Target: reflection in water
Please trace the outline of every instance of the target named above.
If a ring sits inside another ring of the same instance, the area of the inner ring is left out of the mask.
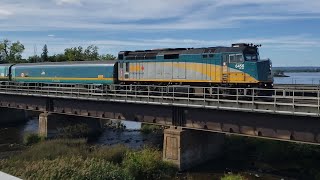
[[[123,144],[133,148],[137,148],[142,147],[145,145],[152,145],[158,147],[162,147],[162,139],[163,135],[160,133],[156,134],[150,133],[152,134],[144,134],[138,131],[141,127],[141,123],[128,121],[121,121],[126,127],[127,130],[123,131],[112,129],[107,128],[96,141],[90,143],[101,145],[110,145]],[[31,118],[27,122],[13,126],[4,126],[0,127],[0,150],[1,152],[9,150],[7,146],[11,144],[23,144],[23,138],[24,134],[31,133],[38,133],[38,118]]]

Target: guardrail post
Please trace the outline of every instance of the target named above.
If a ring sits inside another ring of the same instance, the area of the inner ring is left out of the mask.
[[[274,98],[274,113],[276,110],[277,96],[277,89],[275,89],[274,91],[274,95],[275,94],[273,98]]]
[[[318,116],[320,116],[320,90],[318,88]]]
[[[254,108],[254,103],[255,93],[255,89],[253,87],[252,92],[252,112]]]
[[[293,106],[292,113],[296,112],[295,111],[295,90],[293,90],[292,95],[292,108]]]
[[[203,104],[204,102],[203,106],[205,107],[206,106],[205,101],[206,103],[206,88],[203,88],[203,93],[204,97],[203,95],[204,99]]]
[[[219,107],[220,105],[220,91],[219,87],[215,88],[217,89],[218,103]]]

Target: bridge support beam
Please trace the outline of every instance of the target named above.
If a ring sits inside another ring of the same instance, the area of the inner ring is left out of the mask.
[[[169,129],[165,129],[164,134],[163,160],[174,163],[182,171],[203,163],[216,157],[220,154],[222,147],[224,143],[224,134],[218,134],[210,132],[202,131],[190,130],[186,130],[179,128],[170,127]]]
[[[25,110],[12,109],[8,108],[0,108],[0,124],[12,124],[25,121],[27,120],[27,116]]]

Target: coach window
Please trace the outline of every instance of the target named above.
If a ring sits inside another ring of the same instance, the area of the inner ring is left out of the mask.
[[[213,58],[215,56],[213,54],[209,54],[209,58]]]
[[[208,55],[206,54],[201,55],[204,57],[202,58],[208,58]]]
[[[129,72],[129,62],[126,62],[126,72]]]

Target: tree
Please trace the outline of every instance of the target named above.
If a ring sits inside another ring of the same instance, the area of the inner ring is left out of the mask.
[[[84,60],[84,56],[83,49],[80,45],[79,47],[67,48],[66,47],[65,52],[64,54],[66,58],[67,61],[82,61]]]
[[[98,60],[99,58],[98,47],[93,45],[91,45],[87,47],[84,52],[84,57],[85,55],[86,60],[92,60],[90,61],[94,60]]]
[[[48,51],[46,43],[43,48],[43,51],[41,55],[41,58],[43,62],[48,62],[49,61],[48,56]]]
[[[6,39],[1,42],[0,43],[0,55],[1,61],[6,62],[14,63],[18,62],[22,60],[22,56],[21,55],[25,49],[24,45],[19,42],[19,41],[12,43],[7,39]]]
[[[103,54],[105,55],[100,55],[99,58],[101,60],[115,60],[116,58],[114,55],[110,54]]]
[[[34,63],[41,62],[41,57],[37,56],[39,55],[33,55],[35,56],[30,56],[27,61],[30,63]]]
[[[93,45],[90,45],[84,50],[82,46],[70,48],[66,48],[65,51],[64,55],[65,55],[67,61],[75,61],[94,60],[98,60],[99,58],[98,47]]]

